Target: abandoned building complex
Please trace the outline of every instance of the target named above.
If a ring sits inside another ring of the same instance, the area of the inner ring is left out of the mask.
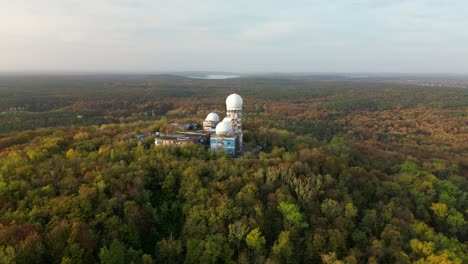
[[[197,131],[192,131],[176,132],[167,134],[155,133],[155,145],[160,146],[182,145],[190,143],[195,143],[201,145],[214,151],[224,151],[233,155],[241,155],[243,151],[242,114],[243,99],[239,95],[234,93],[228,96],[226,100],[226,116],[221,122],[219,115],[213,112],[208,114],[206,118],[203,122],[203,130]]]

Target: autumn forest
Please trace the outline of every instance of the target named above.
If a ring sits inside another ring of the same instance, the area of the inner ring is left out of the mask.
[[[422,263],[468,263],[468,90],[463,88],[430,87],[373,81],[333,80],[316,80],[280,77],[246,77],[222,80],[205,80],[166,75],[98,75],[26,76],[0,76],[0,263],[142,263]],[[183,146],[155,146],[151,136],[145,139],[147,145],[135,139],[136,133],[156,132],[167,133],[181,129],[172,123],[200,123],[211,110],[225,116],[225,97],[234,91],[244,98],[243,121],[245,152],[241,157],[232,157],[222,152],[212,152],[195,144]]]

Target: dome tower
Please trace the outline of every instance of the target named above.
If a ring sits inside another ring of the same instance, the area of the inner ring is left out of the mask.
[[[212,112],[210,113],[209,113],[203,123],[203,129],[206,130],[214,130],[219,122],[220,119],[217,113]]]
[[[216,129],[215,131],[217,135],[226,137],[234,135],[233,134],[233,129],[230,123],[225,121],[221,121],[216,127]]]
[[[242,113],[243,99],[239,95],[234,93],[234,94],[229,95],[226,100],[227,114],[227,118],[231,118],[231,124],[235,133],[241,133],[242,131]]]
[[[242,112],[243,100],[241,96],[235,93],[230,95],[229,95],[226,100],[227,114],[227,118],[229,118],[233,131],[234,134],[238,135],[239,145],[239,150],[242,154],[243,137],[242,130]]]

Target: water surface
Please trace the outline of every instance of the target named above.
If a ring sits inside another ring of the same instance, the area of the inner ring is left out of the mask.
[[[190,78],[201,79],[224,79],[237,78],[241,76],[239,75],[228,75],[214,74],[210,74],[212,75],[196,76],[186,76]]]

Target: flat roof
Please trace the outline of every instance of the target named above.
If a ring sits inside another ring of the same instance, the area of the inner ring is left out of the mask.
[[[205,136],[203,135],[192,135],[176,133],[172,133],[174,134],[163,135],[158,137],[156,137],[156,139],[169,140],[187,140],[203,138]]]
[[[179,134],[190,135],[203,136],[207,136],[211,134],[212,134],[212,132],[203,130],[198,130],[200,131],[188,131],[176,132],[173,134]]]

